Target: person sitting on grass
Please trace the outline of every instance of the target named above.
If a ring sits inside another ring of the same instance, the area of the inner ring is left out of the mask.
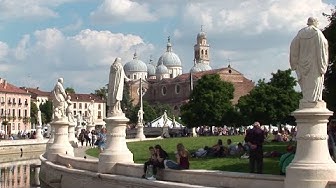
[[[165,160],[168,158],[168,155],[166,151],[162,149],[162,147],[160,145],[156,145],[154,146],[156,158],[155,166],[158,168],[162,168],[161,169],[165,168],[164,161]]]
[[[157,165],[156,165],[158,161],[157,162],[157,157],[154,147],[150,146],[149,149],[149,158],[144,164],[144,176],[143,174],[142,178],[146,178],[146,173],[149,166],[152,165],[153,171],[153,176],[156,176],[157,170]]]
[[[220,157],[221,157],[225,156],[224,149],[224,147],[221,139],[218,139],[217,144],[216,144],[210,148],[210,151],[208,151],[209,156]]]
[[[176,158],[176,162],[175,162],[171,160],[165,160],[165,165],[167,168],[179,170],[185,169],[189,169],[189,163],[190,155],[188,151],[188,149],[187,151],[182,143],[178,143],[180,144],[177,144],[177,151],[175,156]]]
[[[287,148],[287,152],[280,157],[279,163],[280,171],[280,175],[284,175],[286,174],[286,170],[287,166],[291,163],[294,158],[295,154],[295,146],[291,145],[288,145]]]

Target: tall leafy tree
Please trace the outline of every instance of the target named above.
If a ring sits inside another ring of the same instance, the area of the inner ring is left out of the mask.
[[[231,101],[234,95],[234,87],[232,83],[226,82],[221,80],[219,74],[204,75],[198,82],[190,96],[190,101],[186,104],[181,107],[181,118],[183,122],[187,124],[187,126],[192,127],[200,126],[205,125],[211,126],[213,125],[217,126],[222,124],[223,115],[232,109],[232,105]]]
[[[270,82],[266,83],[264,79],[259,81],[255,88],[247,95],[240,98],[237,105],[240,111],[242,117],[246,118],[245,122],[251,123],[256,120],[260,121],[264,124],[291,123],[292,123],[293,119],[290,114],[298,108],[299,100],[301,98],[301,94],[295,91],[294,86],[296,86],[296,80],[291,75],[291,70],[289,69],[284,71],[278,70],[277,73],[272,74]]]
[[[328,109],[336,112],[336,63],[335,65],[336,59],[336,13],[335,8],[330,16],[325,14],[325,15],[329,20],[330,22],[328,26],[324,28],[323,32],[329,44],[329,64],[327,72],[325,75],[325,83],[324,81],[325,89],[323,95],[323,99],[326,101]],[[335,118],[335,113],[334,116]]]
[[[143,107],[144,115],[143,119],[145,123],[149,122],[157,118],[157,114],[155,110],[147,101],[143,101]],[[138,103],[132,110],[131,114],[128,118],[130,119],[130,123],[135,124],[137,124],[138,120],[138,112],[140,108],[140,106]]]
[[[43,119],[41,120],[45,122],[42,123],[49,123],[53,120],[52,119],[53,106],[51,101],[46,101],[45,103],[40,105],[40,109]]]
[[[38,109],[37,105],[33,102],[31,102],[30,117],[31,117],[30,120],[32,124],[37,124],[38,114]]]
[[[101,87],[103,88],[100,88],[94,91],[94,94],[98,96],[106,101],[108,92],[108,89],[105,87]]]
[[[121,102],[121,106],[124,113],[125,113],[126,117],[130,117],[134,107],[133,103],[132,103],[133,101],[130,94],[130,85],[127,83],[125,83],[123,90],[123,97]]]
[[[65,90],[67,94],[75,94],[75,92],[74,88],[70,87],[67,87]]]

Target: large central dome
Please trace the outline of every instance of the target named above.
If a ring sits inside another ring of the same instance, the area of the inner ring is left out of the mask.
[[[172,50],[172,46],[170,42],[170,38],[168,38],[167,49],[165,53],[160,57],[157,64],[158,66],[162,64],[169,68],[170,67],[181,67],[181,61],[177,54],[173,53]]]

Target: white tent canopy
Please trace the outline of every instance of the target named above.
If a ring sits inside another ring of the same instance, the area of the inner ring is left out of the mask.
[[[150,122],[150,127],[159,127],[168,126],[170,128],[181,128],[186,127],[184,126],[176,121],[175,122],[175,118],[171,119],[171,118],[167,116],[166,112],[163,112],[165,113],[161,116],[157,118]]]

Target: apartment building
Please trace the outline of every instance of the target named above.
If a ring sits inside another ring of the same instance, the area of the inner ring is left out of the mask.
[[[20,131],[31,131],[30,114],[30,105],[31,97],[30,93],[24,90],[9,83],[4,79],[0,77],[0,118],[1,126],[0,133],[8,135],[12,134],[16,134]]]

